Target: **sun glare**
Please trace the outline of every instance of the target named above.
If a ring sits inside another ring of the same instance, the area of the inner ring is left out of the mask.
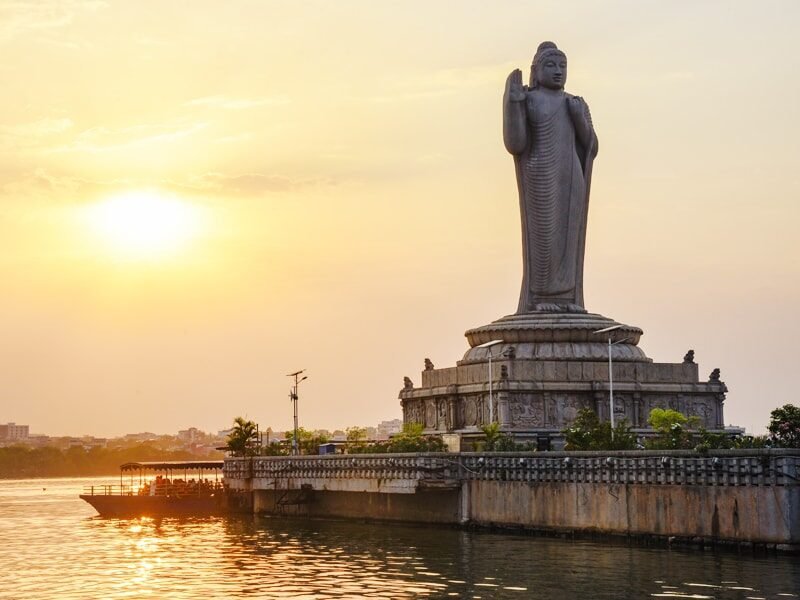
[[[106,248],[119,257],[134,260],[151,260],[172,255],[183,249],[203,231],[205,224],[204,211],[198,206],[156,191],[135,191],[116,195],[89,207],[86,213],[87,222],[93,233],[100,238]]]

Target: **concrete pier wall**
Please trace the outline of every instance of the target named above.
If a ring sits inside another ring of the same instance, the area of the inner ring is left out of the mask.
[[[627,452],[362,455],[306,457],[266,457],[225,460],[225,477],[229,487],[250,498],[253,511],[273,514],[392,520],[412,522],[511,527],[568,532],[592,532],[615,535],[676,537],[709,541],[751,542],[800,549],[800,450],[751,450],[747,451],[715,451],[703,456],[689,451],[653,452]]]
[[[414,495],[404,494],[359,492],[328,491],[309,494],[307,499],[296,493],[289,493],[279,490],[257,490],[253,492],[254,512],[276,515],[306,516],[320,518],[327,517],[400,521],[418,523],[459,523],[459,490],[430,491]]]
[[[462,493],[466,495],[464,502],[468,507],[468,521],[485,525],[520,526],[534,529],[584,531],[614,534],[696,538],[776,544],[800,544],[800,488],[752,487],[734,487],[571,483],[543,483],[532,485],[516,482],[473,481],[467,483]]]

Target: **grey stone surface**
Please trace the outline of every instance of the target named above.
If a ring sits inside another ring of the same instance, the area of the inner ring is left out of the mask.
[[[587,103],[580,97],[564,92],[567,75],[567,56],[551,42],[542,42],[533,58],[529,86],[523,86],[521,71],[517,69],[508,76],[503,102],[503,133],[506,148],[514,157],[522,220],[523,256],[523,281],[517,312],[584,312],[583,270],[588,204],[593,160],[597,153],[598,144]]]
[[[490,349],[494,356],[510,352],[530,358],[565,360],[573,359],[588,360],[607,360],[607,338],[593,332],[612,326],[621,326],[614,334],[614,339],[622,342],[612,346],[613,360],[651,361],[637,345],[643,330],[636,327],[622,324],[600,315],[588,313],[529,313],[509,315],[487,325],[468,330],[465,334],[472,348],[466,354],[460,364],[486,360]],[[488,349],[477,346],[493,340],[502,340],[505,345]]]
[[[492,413],[504,430],[525,436],[535,434],[557,434],[570,424],[580,409],[591,408],[603,419],[610,419],[609,406],[608,362],[593,360],[545,360],[517,356],[514,360],[506,357],[493,358],[491,386],[493,406],[490,410],[488,360],[460,364],[455,367],[422,372],[422,387],[403,390],[400,395],[405,422],[422,423],[429,432],[470,432],[490,423]],[[615,419],[626,418],[634,428],[647,429],[647,416],[653,408],[670,408],[691,416],[697,416],[704,427],[711,429],[724,428],[723,409],[727,388],[722,381],[701,382],[698,378],[698,365],[685,363],[623,362],[613,362]]]

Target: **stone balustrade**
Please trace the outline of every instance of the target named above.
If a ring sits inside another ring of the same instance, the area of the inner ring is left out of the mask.
[[[441,453],[235,458],[226,459],[223,471],[227,482],[235,485],[253,479],[252,489],[259,489],[259,483],[273,487],[281,480],[308,481],[403,481],[413,487],[443,485],[466,481],[510,481],[536,483],[554,482],[569,483],[728,486],[800,486],[800,450],[771,449],[767,450],[721,450],[702,455],[692,451],[681,451],[502,453]],[[386,486],[386,491],[393,491],[391,486]]]

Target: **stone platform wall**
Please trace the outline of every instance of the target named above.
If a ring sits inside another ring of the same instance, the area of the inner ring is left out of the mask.
[[[421,387],[407,387],[399,393],[405,422],[422,423],[428,433],[471,432],[496,420],[504,431],[558,434],[573,421],[579,410],[590,408],[606,421],[610,418],[608,364],[603,362],[511,359],[494,360],[491,380],[493,408],[489,406],[490,377],[488,363],[482,362],[441,369],[430,369],[422,372]],[[724,427],[723,406],[727,389],[721,381],[699,381],[698,364],[692,363],[618,362],[613,365],[615,408],[615,420],[627,419],[634,428],[647,428],[647,417],[653,408],[672,408],[690,416],[697,416],[705,428],[718,430]]]
[[[788,549],[800,549],[800,450],[753,450],[749,451],[715,451],[704,457],[688,451],[656,452],[371,455],[229,459],[225,463],[225,482],[240,493],[250,494],[255,512],[323,517],[364,518],[433,523],[511,527],[558,531],[597,532],[614,535],[655,536],[779,545]]]

